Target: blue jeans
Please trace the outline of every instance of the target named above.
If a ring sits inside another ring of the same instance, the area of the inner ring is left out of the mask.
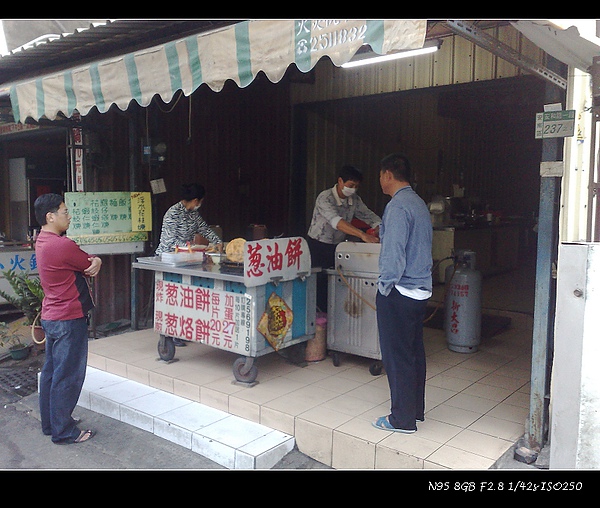
[[[87,317],[70,320],[57,321],[41,320],[46,336],[46,357],[40,378],[40,391],[39,398],[42,428],[43,433],[52,436],[52,441],[56,443],[72,443],[81,433],[71,415],[79,398],[85,377],[88,349],[88,332]]]
[[[423,321],[428,300],[417,300],[404,296],[393,287],[388,296],[384,296],[378,291],[376,297],[377,318],[382,362],[387,374],[391,397],[391,412],[388,419],[394,427],[407,430],[416,430],[416,420],[424,420],[426,364],[423,336]]]

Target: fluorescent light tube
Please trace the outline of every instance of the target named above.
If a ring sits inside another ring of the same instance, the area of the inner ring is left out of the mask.
[[[383,55],[376,55],[371,52],[361,55],[355,60],[351,60],[341,65],[344,68],[350,68],[365,65],[380,63],[393,60],[432,53],[439,49],[439,44],[428,46],[418,49],[405,51]],[[369,56],[374,55],[376,56]]]

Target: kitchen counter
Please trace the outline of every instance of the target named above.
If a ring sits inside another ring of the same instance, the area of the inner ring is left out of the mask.
[[[446,231],[454,231],[477,230],[491,230],[508,228],[519,227],[523,227],[524,223],[521,221],[516,220],[514,221],[506,221],[489,223],[482,221],[470,224],[462,222],[450,223],[452,224],[434,225],[433,230]]]
[[[487,225],[487,224],[468,226],[463,225],[449,226],[435,226],[433,234],[433,255],[434,263],[441,261],[434,276],[436,281],[445,282],[445,270],[452,260],[440,261],[458,250],[470,250],[475,252],[476,264],[475,268],[487,276],[512,270],[517,267],[519,260],[521,239],[524,225],[518,222],[505,222],[499,224]]]
[[[244,278],[241,270],[239,274],[222,272],[220,264],[196,263],[183,264],[179,265],[161,262],[159,256],[138,258],[136,262],[132,264],[134,268],[185,275],[189,276],[202,277],[218,280],[235,282],[243,284]]]

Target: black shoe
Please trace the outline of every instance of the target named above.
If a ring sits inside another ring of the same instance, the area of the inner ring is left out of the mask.
[[[187,345],[185,341],[181,339],[175,338],[173,338],[173,342],[176,347],[184,347]]]

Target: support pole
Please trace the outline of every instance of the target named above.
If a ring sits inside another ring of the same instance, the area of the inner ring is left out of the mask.
[[[549,420],[549,405],[551,372],[553,355],[555,306],[556,298],[556,281],[553,274],[558,255],[558,231],[561,181],[564,165],[561,161],[564,142],[562,138],[551,138],[542,140],[542,155],[540,167],[540,193],[534,313],[532,344],[532,356],[530,410],[524,441],[515,450],[514,457],[517,461],[529,463],[535,462],[547,439]],[[558,87],[547,84],[545,104],[561,102],[562,95]],[[560,63],[551,58],[549,64],[555,67]]]
[[[549,391],[551,367],[553,355],[553,329],[556,293],[553,265],[557,258],[558,212],[560,204],[560,177],[552,176],[556,173],[544,174],[545,163],[541,164],[541,173],[538,236],[533,334],[530,407],[530,412],[526,432],[527,448],[538,454],[545,443],[548,426]],[[532,457],[531,451],[525,456]]]

